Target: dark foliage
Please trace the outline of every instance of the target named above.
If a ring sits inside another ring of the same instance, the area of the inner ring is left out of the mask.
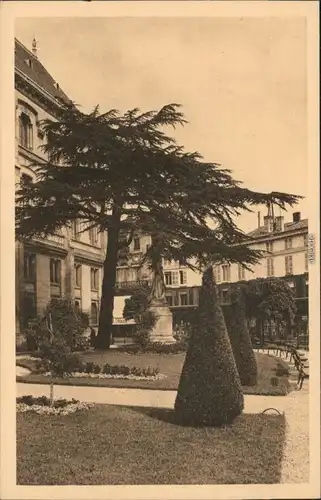
[[[198,314],[198,323],[193,332],[187,352],[179,384],[177,396],[175,403],[175,410],[182,422],[194,425],[217,426],[230,423],[243,411],[243,395],[237,370],[222,311],[218,302],[216,286],[213,277],[213,269],[210,267],[204,272]]]
[[[107,363],[102,367],[94,362],[85,362],[87,363],[79,362],[75,370],[80,373],[93,374],[100,374],[119,375],[123,375],[127,376],[130,375],[134,375],[142,377],[153,376],[157,375],[159,372],[158,368],[149,367],[145,368],[141,367],[128,367],[124,365],[111,365]]]
[[[255,318],[259,316],[264,319],[282,319],[286,318],[292,320],[295,316],[296,308],[293,291],[287,282],[280,278],[257,278],[257,279],[244,282],[240,285],[244,293],[246,309],[246,316],[249,318]]]
[[[43,342],[40,346],[38,355],[40,359],[39,364],[45,371],[51,372],[52,376],[58,377],[62,377],[76,370],[79,364],[79,358],[77,354],[72,352],[69,346],[62,339],[57,339],[52,342]]]
[[[130,354],[142,354],[146,353],[163,355],[163,354],[170,355],[180,354],[185,352],[186,348],[179,343],[166,344],[155,342],[152,343],[147,345],[143,347],[136,345],[126,345],[118,347],[118,351],[124,352]]]
[[[34,397],[30,395],[27,395],[16,398],[16,400],[17,404],[21,403],[22,404],[26,404],[27,406],[31,406],[35,405],[40,406],[52,406],[49,398],[45,397],[47,396]],[[56,408],[63,408],[71,404],[75,404],[80,402],[79,401],[75,399],[70,400],[62,399],[58,399],[54,401],[53,407]]]
[[[22,239],[51,234],[79,219],[87,227],[97,227],[99,231],[108,233],[108,240],[102,287],[97,348],[107,349],[110,344],[116,268],[119,250],[128,245],[137,231],[157,236],[159,250],[163,257],[177,259],[195,257],[199,264],[210,261],[226,261],[253,264],[261,257],[261,253],[242,244],[244,236],[233,221],[233,217],[257,204],[275,203],[283,208],[297,202],[297,196],[280,193],[257,193],[241,187],[228,170],[215,163],[205,162],[199,152],[188,152],[163,130],[169,126],[185,125],[186,121],[178,105],[172,104],[164,106],[158,111],[141,112],[137,109],[130,110],[122,115],[115,110],[100,114],[98,106],[90,114],[82,113],[73,103],[62,107],[56,121],[48,119],[39,124],[46,141],[43,150],[49,155],[50,161],[42,161],[32,165],[37,177],[34,183],[23,184],[17,192],[16,229],[17,236]],[[215,229],[208,227],[209,219],[214,223]]]
[[[44,313],[30,322],[25,333],[27,339],[31,340],[38,349],[39,363],[44,370],[51,372],[53,376],[62,376],[75,370],[79,362],[79,358],[74,352],[81,343],[82,336],[88,325],[88,316],[84,313],[76,311],[72,302],[66,299],[52,299],[48,305]]]
[[[129,298],[125,300],[125,306],[123,312],[123,316],[125,320],[135,319],[135,330],[133,336],[139,346],[143,349],[148,345],[149,336],[157,320],[156,314],[149,310],[149,298],[150,292],[148,288],[140,288]]]
[[[181,321],[181,323],[176,325],[174,329],[173,330],[173,336],[175,339],[177,344],[185,351],[188,347],[192,333],[193,329],[193,323],[185,322]]]
[[[88,314],[76,310],[72,301],[65,299],[52,298],[44,312],[36,318],[30,321],[24,333],[30,349],[34,350],[38,348],[44,341],[48,341],[50,336],[50,332],[48,328],[50,319],[52,329],[56,338],[62,339],[69,346],[72,351],[83,350],[86,344],[86,340],[82,337],[89,324],[89,318]]]
[[[293,292],[290,286],[285,280],[278,278],[267,278],[265,279],[260,278],[239,284],[243,292],[245,300],[245,313],[248,320],[256,320],[256,334],[257,338],[261,338],[261,343],[264,339],[262,338],[263,330],[263,323],[273,321],[277,323],[284,323],[289,330],[294,319],[297,309]]]
[[[253,350],[251,340],[248,330],[245,307],[245,298],[242,290],[236,287],[231,294],[231,303],[232,317],[230,318],[230,322],[227,328],[233,351],[235,360],[242,386],[253,386],[257,384],[258,374],[257,364]]]

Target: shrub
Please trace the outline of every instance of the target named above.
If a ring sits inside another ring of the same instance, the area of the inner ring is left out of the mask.
[[[240,287],[233,290],[231,297],[231,317],[227,328],[235,359],[242,386],[253,386],[257,384],[258,372],[256,360],[253,350],[251,340],[248,329],[246,317],[246,310],[244,294]]]
[[[102,371],[103,374],[110,374],[110,368],[111,368],[109,364],[107,363],[106,363],[103,368]]]
[[[146,368],[134,367],[130,368],[126,366],[120,366],[116,365],[112,366],[107,363],[108,364],[105,364],[102,370],[102,373],[107,374],[118,375],[122,375],[129,376],[127,375],[143,376],[147,377],[148,376],[155,376],[159,373],[159,369],[150,367]]]
[[[147,370],[147,376],[153,376],[155,373],[155,375],[159,373],[159,369],[158,368],[154,369],[153,368],[149,366]]]
[[[213,276],[213,270],[210,266],[204,273],[202,283],[197,314],[197,320],[194,326],[181,375],[175,405],[175,409],[179,421],[185,424],[215,426],[230,423],[242,412],[244,403],[240,381],[235,362],[232,349],[226,329],[224,318],[217,297],[217,291]]]
[[[272,278],[258,278],[241,284],[245,296],[246,312],[247,319],[256,321],[256,336],[260,339],[260,343],[264,343],[264,332],[263,323],[266,321],[270,322],[271,320],[284,325],[286,330],[289,330],[291,324],[295,317],[297,307],[294,294],[291,288],[287,282],[280,278],[270,277]]]
[[[96,364],[94,367],[93,373],[97,374],[101,373],[101,368],[100,366]]]
[[[60,337],[69,346],[72,351],[76,350],[78,344],[82,344],[82,337],[89,323],[89,317],[85,312],[75,310],[73,302],[66,299],[52,298],[43,315],[29,321],[27,328],[24,332],[29,350],[36,350],[43,343],[47,343],[50,338],[50,332],[48,328],[49,318],[51,319],[52,330],[55,337]]]
[[[149,330],[142,328],[139,326],[138,325],[135,331],[134,330],[133,338],[142,349],[145,350],[148,343],[149,335]]]
[[[36,400],[38,399],[39,401],[39,398],[35,398],[31,395],[26,395],[17,398],[17,403],[22,403],[26,404],[30,406],[33,404],[36,404],[35,401]],[[49,398],[48,401],[49,403]]]
[[[76,371],[79,373],[85,373],[86,371],[86,365],[87,364],[83,363],[80,359],[79,362],[75,370]]]
[[[34,351],[38,349],[39,343],[48,337],[48,329],[47,322],[45,317],[40,317],[32,319],[28,322],[27,328],[25,329],[23,333],[26,339],[27,349],[30,351]]]
[[[50,400],[48,397],[44,396],[38,397],[34,397],[30,395],[27,395],[16,398],[17,405],[18,404],[20,403],[29,406],[37,405],[38,406],[50,406]],[[74,404],[79,403],[79,401],[75,399],[69,400],[63,399],[59,399],[54,402],[54,407],[57,408],[63,408],[69,405],[70,404]]]
[[[75,351],[84,351],[89,350],[91,346],[91,342],[89,338],[87,337],[82,336],[82,337],[77,338],[75,344]]]
[[[90,373],[94,373],[99,374],[101,371],[101,367],[97,364],[93,362],[87,362],[85,366],[85,370],[84,371],[89,374]]]
[[[192,332],[192,324],[190,323],[184,322],[182,321],[178,326],[177,324],[173,332],[173,337],[174,337],[176,341],[176,345],[183,351],[184,349],[184,351],[188,348],[189,340],[191,336]]]
[[[124,375],[130,375],[130,368],[126,366],[125,366],[123,370]]]
[[[26,337],[29,343],[34,343],[38,348],[38,356],[40,360],[37,365],[39,368],[50,372],[52,377],[50,387],[50,397],[51,407],[54,403],[54,378],[63,376],[77,370],[81,363],[79,357],[73,352],[79,338],[83,335],[84,331],[88,324],[88,315],[76,311],[73,304],[70,300],[62,299],[52,299],[48,305],[43,315],[30,322],[26,333]]]
[[[133,319],[135,320],[136,326],[133,336],[139,347],[143,349],[147,348],[150,333],[156,322],[157,318],[154,312],[149,310],[149,290],[146,288],[141,288],[134,293],[129,299],[126,299],[123,314],[124,319],[128,320]]]
[[[141,354],[145,353],[156,354],[165,354],[169,355],[174,354],[180,354],[186,352],[186,349],[178,343],[172,344],[165,344],[156,342],[150,343],[152,344],[147,344],[144,348],[138,345],[130,345],[120,346],[118,349],[119,351],[124,352],[131,354]]]
[[[63,376],[67,374],[77,370],[80,361],[78,356],[74,353],[72,353],[69,347],[63,342],[56,341],[52,343],[44,343],[40,345],[39,356],[42,359],[37,362],[38,366],[46,371],[50,371],[53,376]]]

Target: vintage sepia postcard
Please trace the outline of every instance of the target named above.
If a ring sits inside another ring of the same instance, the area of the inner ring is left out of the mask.
[[[320,498],[320,415],[319,118],[318,3],[277,1],[201,2],[30,2],[2,2],[1,7],[1,494],[2,500],[41,499],[176,499]]]

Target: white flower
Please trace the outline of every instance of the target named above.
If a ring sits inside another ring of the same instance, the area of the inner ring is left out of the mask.
[[[16,408],[17,412],[32,412],[41,415],[66,415],[74,413],[77,411],[82,410],[90,409],[94,405],[90,403],[79,402],[77,403],[71,403],[64,407],[57,408],[48,406],[36,405],[27,405],[23,403],[17,403]]]
[[[77,378],[86,378],[115,379],[138,380],[149,380],[151,381],[162,380],[168,376],[161,373],[159,373],[156,375],[149,375],[145,377],[137,375],[116,375],[109,373],[94,373],[76,372],[70,373],[70,377]],[[50,372],[42,374],[46,377],[50,377]]]
[[[140,380],[153,381],[162,380],[166,378],[167,376],[163,374],[158,374],[151,376],[139,376],[131,374],[130,375],[118,374],[107,374],[101,373],[97,374],[93,373],[78,372],[74,372],[69,375],[74,378],[81,378],[116,379],[124,379],[140,381]],[[50,376],[50,372],[48,372],[43,375],[46,376]]]

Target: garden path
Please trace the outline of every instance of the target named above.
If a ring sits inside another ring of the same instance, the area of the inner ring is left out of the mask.
[[[244,413],[259,413],[269,408],[273,408],[285,414],[287,427],[282,466],[281,483],[309,483],[309,383],[306,379],[300,391],[292,391],[288,396],[270,396],[244,395]],[[127,389],[100,387],[76,386],[55,386],[55,397],[67,399],[75,398],[83,402],[129,406],[168,408],[173,408],[176,396],[176,391],[169,391],[141,389]],[[32,394],[34,396],[49,395],[49,385],[17,383],[17,396]]]
[[[266,396],[244,395],[245,402],[244,413],[259,413],[268,408],[274,408],[285,414],[287,427],[282,467],[281,483],[309,483],[309,400],[308,381],[305,382],[301,391],[294,391],[287,396]],[[69,386],[55,386],[55,397],[69,399],[74,398],[84,402],[115,405],[149,407],[168,408],[173,408],[177,391],[166,391],[112,388],[101,387]],[[30,394],[34,396],[49,395],[49,385],[17,383],[17,396]]]

